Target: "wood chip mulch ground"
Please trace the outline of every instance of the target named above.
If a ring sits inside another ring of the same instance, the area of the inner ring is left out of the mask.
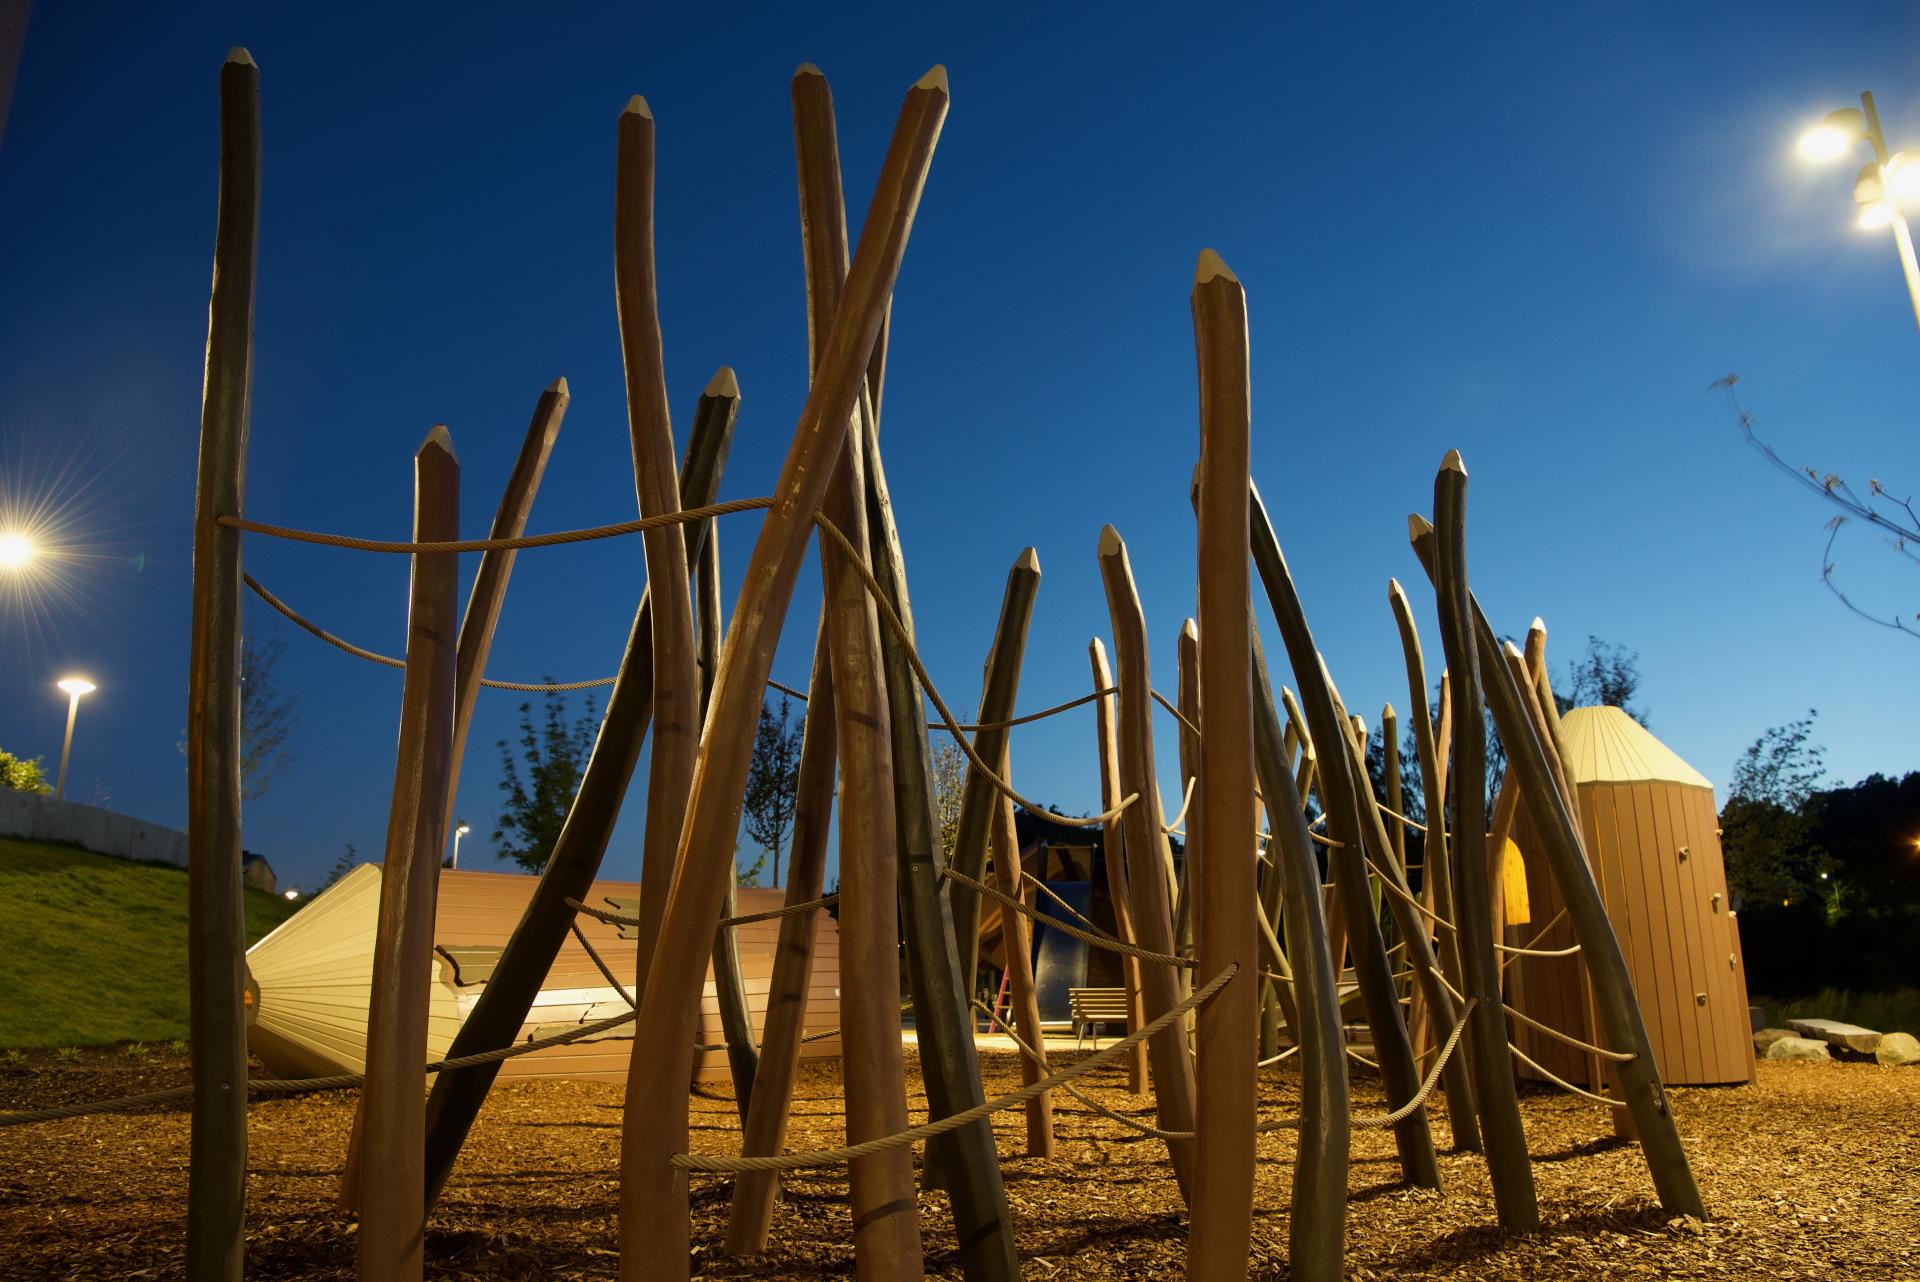
[[[1388,1131],[1355,1131],[1347,1237],[1350,1279],[1920,1279],[1920,1069],[1883,1069],[1872,1064],[1761,1062],[1756,1086],[1673,1090],[1674,1110],[1713,1220],[1670,1220],[1656,1205],[1637,1146],[1614,1139],[1606,1109],[1562,1095],[1528,1091],[1522,1101],[1545,1228],[1520,1238],[1497,1229],[1484,1164],[1474,1155],[1443,1156],[1445,1196],[1402,1187]],[[428,1231],[428,1276],[505,1281],[616,1276],[616,1177],[621,1088],[600,1082],[536,1081],[497,1086]],[[172,1278],[182,1276],[188,1123],[185,1111],[146,1111],[0,1129],[0,1279]],[[1021,1157],[1025,1123],[1016,1110],[995,1122],[1026,1278],[1084,1281],[1183,1277],[1185,1217],[1160,1144],[1058,1098],[1056,1157]],[[351,1278],[354,1226],[332,1207],[355,1095],[338,1093],[259,1101],[252,1108],[247,1275],[255,1280]],[[695,1277],[761,1279],[852,1277],[852,1252],[842,1170],[793,1174],[768,1253],[739,1259],[719,1255],[730,1186],[717,1176],[694,1176]],[[103,1049],[66,1062],[44,1054],[0,1068],[0,1111],[155,1090],[187,1080],[179,1058],[131,1060]],[[1251,1277],[1285,1279],[1293,1134],[1260,1137]],[[816,1062],[804,1070],[789,1146],[809,1149],[843,1142],[838,1064]],[[737,1152],[734,1106],[727,1091],[702,1088],[692,1100],[696,1150]],[[946,1198],[932,1191],[919,1199],[930,1277],[959,1278]],[[1118,1070],[1085,1078],[1102,1103],[1148,1121],[1148,1101],[1128,1095]],[[1291,1111],[1298,1081],[1287,1064],[1264,1073],[1263,1116]],[[1018,1065],[1010,1055],[983,1055],[990,1095],[1018,1085]],[[1355,1111],[1381,1110],[1378,1082],[1363,1071],[1355,1081]],[[1447,1142],[1443,1108],[1434,1117],[1437,1140]]]

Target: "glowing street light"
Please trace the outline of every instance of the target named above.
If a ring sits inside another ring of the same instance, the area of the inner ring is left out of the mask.
[[[1862,138],[1870,144],[1874,158],[1860,169],[1853,194],[1858,208],[1857,226],[1870,232],[1891,227],[1917,324],[1920,324],[1920,270],[1909,225],[1901,204],[1906,201],[1920,199],[1920,155],[1908,152],[1890,155],[1871,92],[1861,93],[1861,107],[1837,110],[1801,135],[1796,149],[1804,159],[1820,164],[1841,160]]]
[[[464,821],[459,821],[454,831],[454,839],[452,857],[449,867],[457,871],[460,839],[471,831],[469,825]]]
[[[36,555],[35,545],[29,537],[16,531],[0,532],[0,569],[11,570],[22,570]]]
[[[69,695],[69,709],[56,787],[56,798],[64,799],[64,788],[79,700],[82,696],[95,692],[96,686],[90,681],[80,676],[70,676],[57,682],[57,688]]]

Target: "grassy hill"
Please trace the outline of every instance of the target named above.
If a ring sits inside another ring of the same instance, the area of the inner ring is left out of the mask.
[[[185,870],[166,865],[138,863],[64,847],[0,838],[0,1047],[50,1047],[95,1045],[127,1040],[162,1042],[186,1037],[188,1022],[187,949],[188,884]],[[249,888],[244,892],[248,943],[262,936],[294,912],[295,905],[275,895]]]

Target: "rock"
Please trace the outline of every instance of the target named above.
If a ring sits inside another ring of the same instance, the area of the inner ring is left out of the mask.
[[[1824,1019],[1795,1019],[1788,1021],[1790,1027],[1803,1036],[1822,1040],[1833,1046],[1839,1047],[1865,1055],[1874,1054],[1883,1034],[1860,1026]]]
[[[1826,1042],[1809,1038],[1787,1035],[1772,1042],[1765,1051],[1765,1058],[1771,1060],[1797,1060],[1820,1061],[1831,1060],[1831,1055]]]
[[[1753,1040],[1756,1053],[1764,1057],[1774,1043],[1782,1039],[1797,1036],[1791,1030],[1776,1028],[1762,1028],[1754,1033]]]
[[[1876,1062],[1886,1066],[1903,1066],[1920,1064],[1920,1040],[1911,1034],[1897,1032],[1884,1035],[1875,1051]]]

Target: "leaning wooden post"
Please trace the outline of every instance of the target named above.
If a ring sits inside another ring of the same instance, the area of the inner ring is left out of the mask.
[[[653,607],[653,740],[650,756],[638,914],[636,986],[644,985],[673,873],[672,862],[682,824],[701,728],[700,692],[685,536],[680,525],[663,525],[642,533]],[[644,99],[636,93],[622,113],[618,126],[614,229],[616,299],[638,503],[642,517],[677,513],[681,508],[668,407],[654,268],[654,121]],[[646,1038],[634,1038],[635,1059],[651,1052]]]
[[[1481,715],[1481,680],[1493,678],[1474,651],[1464,556],[1464,471],[1457,469],[1458,455],[1450,452],[1436,480],[1435,511],[1440,527],[1448,532],[1439,541],[1433,576],[1451,691],[1456,702],[1452,744],[1454,809],[1452,848],[1456,923],[1468,996],[1477,999],[1466,1044],[1481,1131],[1501,1226],[1518,1231],[1531,1231],[1539,1225],[1538,1207],[1507,1045],[1507,1027],[1492,936],[1486,834],[1484,721]]]
[[[484,989],[449,1047],[449,1058],[498,1049],[509,1044],[522,1026],[576,915],[566,901],[588,895],[625,798],[650,721],[653,689],[651,594],[643,590],[595,743],[550,858]],[[429,1206],[437,1199],[499,1068],[496,1063],[436,1074],[427,1109],[427,1191]],[[715,500],[741,399],[734,371],[723,367],[710,382],[698,402],[681,471],[681,492],[690,508],[708,506]],[[689,550],[696,552],[704,522],[689,527]]]
[[[814,943],[821,910],[782,918],[771,974],[758,1065],[744,1129],[743,1153],[748,1156],[771,1156],[783,1146],[805,1027]],[[831,666],[824,619],[817,633],[801,746],[785,903],[794,906],[821,897],[834,793],[836,750]],[[766,1250],[778,1186],[777,1172],[748,1170],[736,1176],[725,1248],[730,1255]]]
[[[656,959],[641,1004],[640,1025],[658,1039],[658,1049],[629,1077],[629,1110],[642,1120],[624,1136],[620,1206],[622,1282],[686,1280],[690,1264],[687,1178],[672,1157],[687,1150],[687,1093],[707,950],[702,946],[717,914],[740,820],[757,715],[786,612],[832,469],[843,449],[949,100],[946,72],[937,66],[909,91],[870,205],[835,322],[742,583],[701,748]]]
[[[1023,550],[1008,573],[995,631],[985,664],[982,691],[973,748],[982,761],[997,761],[1007,742],[1008,730],[1003,723],[1012,718],[1027,635],[1040,576],[1037,553],[1030,547]],[[956,822],[951,864],[956,871],[977,881],[983,878],[998,789],[970,763]],[[971,995],[979,962],[979,896],[969,888],[956,882],[948,887],[963,982]]]
[[[1389,599],[1401,637],[1409,685],[1412,725],[1420,767],[1427,826],[1423,839],[1423,897],[1428,907],[1444,920],[1456,923],[1449,871],[1451,864],[1445,818],[1444,785],[1445,768],[1441,763],[1429,704],[1423,654],[1409,602],[1397,580],[1389,580]],[[1465,992],[1457,930],[1443,928],[1437,932],[1437,949],[1442,973],[1456,991]],[[1455,1150],[1480,1152],[1481,1144],[1476,1114],[1475,1125],[1454,1128]],[[1472,1073],[1466,1075],[1467,1102],[1471,1105]],[[1449,1092],[1460,1088],[1449,1082]],[[1435,1042],[1445,1035],[1436,1031]]]
[[[417,552],[413,557],[405,673],[395,775],[382,875],[378,928],[374,938],[366,1049],[366,1082],[361,1096],[360,1219],[356,1240],[357,1276],[365,1282],[422,1277],[425,1222],[424,1140],[427,1045],[434,921],[450,760],[455,691],[458,603],[458,554]],[[457,540],[459,467],[445,426],[435,426],[415,457],[415,542]]]
[[[1124,942],[1137,945],[1124,864],[1123,818],[1114,818],[1102,826],[1102,855],[1106,868],[1106,882],[1118,937]],[[1107,693],[1096,700],[1096,731],[1102,812],[1111,812],[1121,799],[1116,730],[1116,696]],[[1129,1030],[1140,1028],[1146,1023],[1141,988],[1141,960],[1131,955],[1121,955],[1121,965],[1127,1005]],[[1139,1095],[1146,1091],[1148,1078],[1147,1046],[1137,1042],[1127,1054],[1129,1091]],[[1097,636],[1090,641],[1089,652],[1095,691],[1112,690],[1113,678],[1104,644]]]
[[[1295,781],[1285,771],[1284,748],[1265,659],[1258,635],[1250,629],[1256,759],[1274,838],[1270,846],[1284,899],[1286,931],[1294,969],[1297,1020],[1293,1029],[1301,1059],[1301,1113],[1289,1224],[1289,1269],[1300,1282],[1338,1282],[1343,1276],[1344,1230],[1351,1134],[1349,1082],[1337,985],[1339,968],[1331,955],[1318,866]],[[1313,758],[1303,757],[1302,775]]]
[[[242,1276],[246,1162],[247,1055],[242,1001],[245,941],[241,869],[240,675],[242,570],[240,530],[218,524],[218,517],[242,515],[250,408],[261,151],[257,67],[245,48],[231,50],[221,71],[219,188],[195,505],[187,746],[189,786],[189,1001],[193,1083],[187,1242],[188,1274],[195,1282],[235,1282]]]
[[[1516,769],[1531,816],[1537,821],[1544,851],[1562,897],[1592,983],[1605,1041],[1635,1058],[1615,1066],[1619,1084],[1635,1124],[1661,1206],[1669,1214],[1706,1218],[1706,1211],[1670,1111],[1623,954],[1540,739],[1525,714],[1511,675],[1499,661],[1495,635],[1464,580],[1464,516],[1466,474],[1457,452],[1449,452],[1438,479],[1436,498],[1447,497],[1445,508],[1436,501],[1436,517],[1447,514],[1430,532],[1414,525],[1416,545],[1431,532],[1436,566],[1459,577],[1449,585],[1463,602],[1481,670],[1487,672],[1486,702]]]
[[[1235,976],[1199,1010],[1194,1039],[1197,1093],[1195,1170],[1189,1249],[1189,1278],[1239,1282],[1247,1277],[1253,1203],[1257,1077],[1258,947],[1255,904],[1257,869],[1251,680],[1248,503],[1250,432],[1249,356],[1245,295],[1239,281],[1211,249],[1200,254],[1192,295],[1199,387],[1198,613],[1199,775],[1206,789],[1193,803],[1205,836],[1194,917],[1199,976],[1207,979],[1235,966]]]
[[[1115,637],[1121,794],[1136,794],[1122,815],[1129,891],[1137,944],[1153,952],[1174,953],[1173,924],[1164,871],[1167,843],[1154,763],[1151,692],[1146,625],[1124,544],[1111,524],[1102,528],[1097,557]],[[1177,1020],[1149,1039],[1158,1128],[1175,1132],[1192,1131],[1195,1113],[1195,1077],[1185,1029]],[[1142,963],[1142,990],[1148,1020],[1158,1019],[1179,1004],[1180,985],[1174,968],[1161,963]],[[1171,1139],[1165,1142],[1182,1195],[1192,1207],[1193,1140]]]
[[[887,698],[901,925],[923,1079],[933,1118],[948,1116],[984,1102],[974,1041],[969,982],[964,985],[944,879],[944,853],[939,844],[924,699],[903,641],[889,629],[880,630],[879,641]],[[831,93],[824,75],[808,64],[793,77],[792,90],[802,171],[803,220],[811,298],[809,331],[816,356],[837,306],[847,266],[845,215]],[[990,1120],[984,1120],[929,1141],[930,1166],[943,1170],[965,1274],[976,1282],[1017,1278],[1020,1269]],[[913,617],[904,562],[879,447],[872,403],[884,354],[878,341],[862,403],[861,445],[869,559],[884,599],[913,637]]]
[[[1049,1071],[1044,1061],[1044,1040],[1031,963],[1031,931],[1026,917],[1011,907],[1001,907],[1002,937],[1007,965],[1009,998],[1016,1028],[1022,1040],[1041,1055],[1040,1063],[1025,1055],[1020,1058],[1023,1084],[1030,1084]],[[1026,902],[1022,881],[1023,861],[1017,835],[1013,802],[1002,793],[997,804],[992,836],[992,858],[999,891],[1017,901]],[[1026,1154],[1031,1157],[1052,1158],[1055,1150],[1053,1122],[1052,1092],[1041,1093],[1026,1103]],[[1004,747],[999,762],[1001,777],[1010,778],[1010,751]]]
[[[842,957],[842,1050],[848,1143],[860,1143],[905,1129],[908,1124],[899,1016],[899,890],[890,713],[875,605],[855,569],[870,559],[865,503],[864,426],[856,410],[827,487],[823,510],[851,547],[822,539],[821,554],[841,775],[839,824],[841,885],[839,922]],[[845,272],[845,220],[830,94],[818,69],[803,65],[791,82],[812,362],[816,374],[840,304]],[[902,1147],[851,1161],[849,1177],[856,1269],[861,1278],[914,1278],[924,1270],[910,1149]]]
[[[458,641],[454,722],[444,827],[450,827],[458,791],[466,739],[517,551],[497,548],[483,551],[468,597]],[[505,487],[488,537],[496,540],[522,535],[571,396],[565,377],[552,382],[538,399],[520,451]]]
[[[1394,984],[1380,923],[1373,909],[1362,851],[1363,810],[1351,767],[1352,753],[1348,730],[1336,705],[1298,595],[1258,490],[1249,487],[1251,549],[1297,680],[1308,730],[1319,756],[1319,791],[1326,809],[1330,839],[1328,864],[1346,927],[1356,976],[1390,1105],[1399,1109],[1416,1096],[1420,1080]],[[1437,1188],[1440,1184],[1439,1168],[1424,1106],[1412,1110],[1393,1129],[1403,1174],[1413,1184]]]
[[[1176,644],[1176,704],[1182,716],[1177,723],[1177,761],[1186,814],[1184,852],[1175,901],[1174,935],[1177,951],[1186,956],[1193,953],[1194,902],[1200,883],[1199,870],[1205,859],[1203,805],[1205,786],[1201,777],[1199,735],[1193,727],[1200,725],[1198,622],[1190,618],[1184,622]],[[1190,975],[1181,974],[1182,998],[1191,990]]]
[[[749,1112],[758,1059],[735,929],[724,924],[716,929],[711,950],[719,1011],[737,1109],[744,1129]],[[724,632],[719,564],[718,527],[708,529],[700,547],[695,575],[701,715],[704,720],[718,666]],[[737,875],[727,888],[721,914],[723,919],[737,914]]]
[[[1402,781],[1398,718],[1390,701],[1383,707],[1381,725],[1383,748],[1383,770],[1387,808],[1393,813],[1388,818],[1388,831],[1396,860],[1403,870],[1407,867],[1407,829]]]

